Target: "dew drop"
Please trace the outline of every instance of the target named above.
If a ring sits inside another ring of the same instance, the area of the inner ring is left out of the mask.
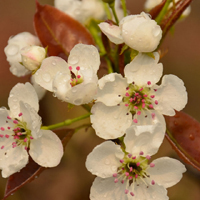
[[[70,57],[70,61],[69,59],[70,64],[77,64],[79,60],[77,56],[73,55],[75,56]]]
[[[111,160],[107,159],[103,162],[107,165],[111,164],[110,163],[110,161]]]
[[[74,93],[78,91],[77,90],[76,88],[72,88],[72,92]]]
[[[116,166],[112,166],[112,168],[111,168],[113,172],[116,172],[117,171],[117,167]]]
[[[18,107],[17,105],[13,105],[12,107],[15,111]]]
[[[196,137],[192,134],[189,135],[190,140],[192,140],[192,142],[195,138]]]
[[[48,73],[46,73],[42,75],[43,80],[48,83],[49,81],[50,83],[51,77],[49,73]]]
[[[152,31],[153,36],[156,37],[160,35],[161,31],[161,30],[159,26],[155,26]]]
[[[74,104],[78,105],[82,103],[82,99],[76,99],[74,102]]]
[[[56,65],[56,61],[52,61],[52,65],[56,66],[54,65]]]

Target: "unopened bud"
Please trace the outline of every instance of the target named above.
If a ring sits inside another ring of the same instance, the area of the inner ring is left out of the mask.
[[[33,71],[37,70],[40,66],[43,60],[45,59],[46,55],[46,51],[43,47],[35,46],[28,46],[21,49],[21,51],[22,63],[24,67],[25,67],[29,70]]]

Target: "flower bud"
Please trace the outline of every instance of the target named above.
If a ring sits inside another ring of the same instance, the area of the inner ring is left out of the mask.
[[[150,52],[154,51],[157,47],[159,43],[162,36],[162,31],[159,25],[157,25],[156,21],[152,20],[146,13],[143,12],[139,15],[131,15],[124,18],[120,21],[120,23],[121,35],[125,43],[126,44],[132,48],[140,52]]]
[[[35,46],[28,46],[21,49],[20,54],[21,52],[22,62],[23,66],[32,71],[33,71],[37,70],[40,66],[43,60],[45,59],[46,55],[46,51],[43,47]]]

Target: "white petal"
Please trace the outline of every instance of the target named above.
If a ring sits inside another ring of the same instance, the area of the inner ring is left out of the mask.
[[[101,78],[98,83],[99,83],[99,88],[96,96],[97,100],[97,102],[101,102],[108,106],[114,106],[120,103],[121,103],[122,99],[125,94],[126,90],[127,85],[128,86],[126,78],[123,78],[120,74],[114,73],[112,73]]]
[[[27,123],[27,127],[30,131],[31,129],[31,134],[35,139],[41,136],[40,130],[41,126],[41,118],[34,109],[35,108],[33,108],[28,104],[21,102],[20,103],[20,110],[22,114],[22,121]]]
[[[149,127],[146,128],[146,131],[145,131],[141,134],[137,136],[135,131],[133,127],[130,127],[130,128],[126,130],[126,135],[124,139],[124,142],[126,146],[126,151],[136,156],[142,151],[146,157],[146,155],[154,155],[158,150],[163,141],[165,135],[165,131],[164,133],[163,130],[162,125],[161,127],[159,123],[157,124],[156,124],[151,128],[155,131],[153,133],[149,132],[148,129]]]
[[[4,126],[6,123],[8,114],[8,110],[5,108],[0,108],[0,126]]]
[[[66,101],[72,104],[77,105],[85,104],[89,103],[93,100],[95,95],[97,91],[97,84],[98,83],[94,82],[85,83],[84,82],[78,85],[73,87],[66,95]]]
[[[37,93],[36,92],[31,84],[27,82],[28,83],[23,84],[19,83],[14,86],[10,92],[10,94],[8,100],[8,104],[10,108],[11,114],[12,112],[12,117],[18,117],[18,115],[20,112],[20,107],[19,102],[22,101],[25,103],[29,104],[33,108],[37,111],[39,110],[39,106]]]
[[[151,179],[153,179],[156,183],[165,187],[166,188],[170,187],[174,185],[180,181],[182,177],[182,172],[183,174],[186,170],[185,166],[179,161],[178,160],[166,157],[162,157],[164,158],[159,158],[153,161],[152,163],[156,164],[155,165],[154,167],[148,169],[148,173],[150,174]]]
[[[153,134],[156,126],[160,126],[161,132],[164,133],[165,133],[166,129],[166,123],[164,118],[162,114],[161,114],[155,110],[146,110],[141,112],[141,115],[134,115],[134,119],[137,119],[138,122],[136,123],[133,122],[132,126],[134,129],[136,133],[136,135],[138,135],[142,133],[147,131]]]
[[[132,199],[143,200],[169,200],[169,197],[167,195],[167,190],[162,186],[156,185],[158,184],[153,185],[149,185],[147,189],[147,187],[142,181],[139,185],[138,187],[136,182],[134,188],[134,192],[133,192],[135,196]],[[131,197],[130,199],[131,200]]]
[[[160,62],[158,65],[159,58],[159,54],[156,52],[154,52],[155,59],[145,54],[141,54],[141,53],[136,56],[131,63],[126,65],[124,70],[125,76],[128,80],[128,84],[129,83],[135,82],[137,85],[141,86],[143,86],[147,85],[148,80],[149,82],[150,80],[151,84],[150,86],[153,85],[159,81],[162,75],[163,71],[163,66]]]
[[[30,149],[29,153],[35,162],[44,167],[53,167],[57,166],[60,162],[63,155],[63,148],[62,144],[60,140],[56,134],[49,130],[39,130],[42,132],[42,136],[40,138],[31,140]]]
[[[53,90],[52,83],[55,76],[58,72],[64,72],[68,74],[70,74],[70,72],[68,68],[68,63],[67,65],[66,61],[59,57],[52,56],[43,60],[42,64],[39,70],[37,70],[37,71],[34,76],[35,76],[35,81],[41,86],[47,90],[51,91],[52,92]]]
[[[99,24],[99,26],[102,32],[108,37],[110,41],[116,44],[120,44],[124,43],[124,41],[121,35],[121,31],[119,27],[115,25],[110,25],[109,23],[103,22]]]
[[[90,199],[93,200],[128,200],[128,196],[125,194],[126,184],[116,183],[114,183],[114,179],[113,177],[104,179],[97,177],[95,179],[91,188],[90,195]]]
[[[3,142],[3,146],[4,145],[5,145],[4,149],[0,149],[0,156],[1,154],[0,161],[0,169],[2,169],[2,175],[5,179],[6,178],[15,173],[19,171],[24,167],[25,167],[28,162],[28,156],[27,152],[24,148],[23,146],[18,146],[14,148],[12,148],[12,143],[16,140],[14,140],[10,138],[4,140],[8,140]],[[0,146],[1,146],[2,142],[0,142]],[[0,141],[3,139],[1,137]],[[6,142],[8,143],[5,143]]]
[[[115,145],[115,143],[110,141],[107,141],[95,147],[91,153],[87,156],[86,163],[86,167],[91,173],[100,177],[103,178],[111,177],[113,174],[117,172],[117,168],[121,165],[120,160],[121,159],[124,157],[124,154],[121,149],[119,145]]]
[[[96,103],[92,108],[91,113],[92,111],[92,115],[90,116],[91,120],[92,126],[95,130],[97,135],[102,138],[105,139],[113,139],[123,136],[127,128],[131,126],[132,120],[132,115],[129,113],[127,116],[128,111],[126,107],[124,105],[108,107],[102,103]]]
[[[40,86],[40,85],[35,82],[35,76],[31,76],[31,82],[38,96],[39,101],[40,100],[45,96],[46,92],[46,90]]]
[[[94,73],[96,74],[98,69],[99,69],[100,63],[100,57],[98,51],[96,47],[92,45],[78,44],[74,46],[74,47],[70,52],[70,54],[68,58],[68,62],[69,66],[72,66],[72,70],[74,73],[75,75],[77,72],[76,67],[79,66],[81,70],[86,70],[90,69]]]
[[[186,89],[184,85],[184,82],[176,76],[174,75],[165,75],[163,77],[161,86],[157,90],[155,99],[158,100],[158,105],[154,105],[156,106],[154,108],[162,113],[162,114],[171,116],[175,115],[175,113],[174,109],[178,111],[182,110],[185,106],[188,100]]]

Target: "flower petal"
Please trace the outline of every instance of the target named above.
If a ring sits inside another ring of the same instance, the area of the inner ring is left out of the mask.
[[[35,76],[35,80],[39,85],[47,90],[52,92],[53,90],[52,83],[56,74],[59,72],[64,72],[70,75],[70,72],[68,68],[68,63],[67,65],[66,61],[59,57],[53,56],[52,56],[43,60],[41,67],[37,71],[34,76]]]
[[[8,114],[8,110],[5,108],[0,108],[0,126],[4,126],[6,123]]]
[[[142,182],[141,182],[138,187],[136,182],[134,182],[134,199],[141,200],[169,200],[169,197],[167,195],[167,190],[162,186],[156,184],[154,185],[149,185],[148,187]]]
[[[120,44],[124,43],[124,41],[121,35],[121,30],[118,26],[114,25],[110,25],[110,24],[106,22],[103,22],[98,25],[103,33],[108,37],[110,41],[116,44]]]
[[[126,87],[128,86],[126,78],[123,78],[120,74],[114,73],[112,73],[101,78],[98,83],[99,83],[99,88],[96,96],[97,100],[97,102],[101,102],[108,106],[114,106],[118,104],[122,101],[123,95],[124,95],[126,91]]]
[[[72,68],[73,73],[76,74],[77,72],[76,67],[79,66],[80,68],[80,70],[86,70],[90,69],[94,73],[96,74],[98,69],[99,69],[100,63],[100,58],[99,53],[96,47],[92,45],[78,44],[74,46],[74,47],[70,52],[70,54],[68,60],[68,64],[73,67]]]
[[[97,135],[102,138],[105,139],[113,139],[123,136],[127,128],[131,126],[132,121],[132,117],[129,113],[127,109],[124,105],[108,107],[102,103],[97,103],[93,106],[91,111],[93,115],[90,116],[91,120],[92,126],[95,130]]]
[[[97,177],[94,181],[90,191],[90,199],[93,200],[103,200],[101,199],[108,200],[128,200],[128,196],[125,194],[126,184],[116,183],[114,183],[114,179],[113,177],[104,179]],[[130,196],[131,198],[131,195]]]
[[[86,163],[86,167],[91,173],[100,177],[103,178],[111,177],[113,174],[117,172],[117,168],[122,164],[118,161],[124,157],[124,154],[121,149],[119,145],[115,145],[115,143],[110,141],[107,141],[95,147],[91,153],[87,156]]]
[[[35,110],[28,104],[24,103],[21,100],[20,103],[20,110],[22,114],[22,116],[21,117],[23,122],[26,122],[27,126],[28,129],[31,130],[31,134],[35,139],[39,137],[41,137],[40,129],[41,127],[41,118]]]
[[[45,96],[46,92],[46,90],[40,86],[40,85],[35,82],[35,76],[31,76],[31,82],[38,96],[39,101],[40,100]]]
[[[0,149],[0,169],[2,169],[2,175],[5,179],[16,172],[20,171],[23,167],[25,167],[28,162],[28,156],[27,152],[24,148],[23,146],[18,146],[14,148],[12,148],[12,143],[16,141],[15,140],[11,138],[7,138],[3,137],[5,138],[0,138],[0,147],[4,146],[4,148],[2,149]]]
[[[141,53],[136,56],[131,63],[126,65],[124,70],[125,76],[128,80],[128,84],[129,83],[135,82],[137,85],[142,86],[147,86],[147,82],[150,81],[151,83],[150,87],[151,86],[158,82],[160,79],[162,75],[163,71],[163,66],[160,62],[158,65],[159,58],[159,54],[156,52],[154,52],[155,59],[145,54],[143,54]]]
[[[163,132],[163,127],[158,123],[154,125],[152,125],[152,127],[150,127],[150,131],[148,131],[149,127],[146,127],[146,131],[143,131],[143,133],[137,136],[136,131],[133,126],[127,129],[126,131],[126,135],[124,138],[124,142],[126,146],[126,151],[134,155],[139,155],[141,151],[143,152],[145,156],[148,155],[154,155],[158,150],[163,141],[165,134],[164,130]],[[151,131],[152,128],[154,131],[153,133],[149,132]]]
[[[19,102],[22,101],[25,103],[29,104],[33,108],[37,111],[39,110],[39,106],[37,93],[36,92],[31,84],[27,82],[28,83],[24,83],[26,84],[19,83],[14,86],[10,92],[10,94],[8,100],[8,105],[9,105],[12,116],[18,118],[18,114],[20,113],[20,107]]]
[[[188,100],[186,89],[182,80],[177,77],[178,76],[172,75],[165,75],[164,77],[163,75],[162,83],[160,87],[157,90],[155,98],[158,102],[158,103],[154,108],[162,113],[162,114],[171,116],[175,115],[175,113],[174,109],[178,111],[182,110],[185,106]]]
[[[63,155],[63,148],[62,144],[60,140],[57,136],[56,134],[49,130],[39,130],[42,132],[42,136],[41,137],[37,139],[33,139],[30,144],[30,149],[29,153],[35,162],[44,167],[53,167],[57,166],[60,162]]]
[[[161,129],[163,133],[164,134],[166,130],[166,123],[164,118],[162,114],[155,110],[145,110],[147,111],[142,111],[140,115],[135,114],[134,117],[134,119],[137,119],[137,123],[133,123],[132,126],[136,132],[136,136],[142,133],[147,131],[153,134],[156,126],[160,126]]]
[[[153,180],[158,184],[163,186],[166,188],[170,187],[174,185],[179,182],[182,177],[182,172],[183,174],[186,170],[185,166],[179,161],[178,160],[166,157],[162,157],[164,158],[159,158],[153,161],[152,163],[156,164],[155,165],[154,167],[148,169],[148,172]]]

